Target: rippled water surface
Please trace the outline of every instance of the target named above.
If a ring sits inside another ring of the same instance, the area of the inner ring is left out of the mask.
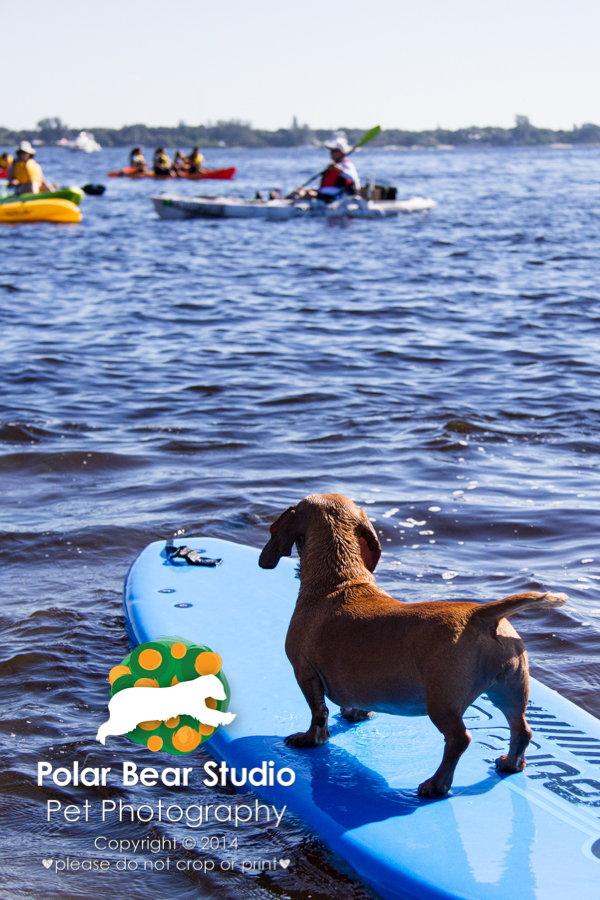
[[[360,172],[399,186],[399,196],[428,195],[439,203],[432,214],[331,226],[321,221],[161,222],[150,204],[153,183],[106,179],[106,171],[126,163],[122,150],[87,156],[43,148],[38,156],[48,176],[63,183],[105,182],[105,196],[85,198],[80,226],[27,225],[0,230],[0,444],[2,604],[2,708],[3,876],[7,897],[43,900],[89,897],[100,890],[103,898],[367,898],[371,892],[299,822],[286,817],[280,829],[245,828],[247,851],[292,859],[289,869],[263,874],[52,874],[39,864],[45,855],[91,856],[99,824],[57,825],[45,823],[46,798],[81,803],[90,792],[38,788],[34,778],[37,759],[103,765],[129,758],[148,764],[138,747],[100,753],[93,735],[106,704],[106,673],[126,652],[120,590],[129,564],[148,542],[183,530],[262,546],[273,518],[289,504],[315,491],[339,491],[366,505],[383,541],[378,583],[402,599],[460,598],[489,599],[543,586],[567,591],[572,599],[564,610],[518,616],[536,676],[599,716],[600,578],[597,525],[600,396],[598,382],[600,148],[577,150],[529,149],[400,153],[365,151],[357,159]],[[202,184],[205,194],[296,185],[323,164],[318,151],[220,151],[207,153],[209,165],[237,164],[236,182]],[[95,793],[141,803],[153,790],[120,791],[115,787]],[[156,837],[156,827],[122,825],[118,837]],[[199,193],[197,185],[177,183],[179,193]],[[210,803],[220,796],[205,788],[197,795]]]

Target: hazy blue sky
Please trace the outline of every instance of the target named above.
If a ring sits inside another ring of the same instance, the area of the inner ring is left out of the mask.
[[[600,0],[343,0],[339,2],[268,0],[197,0],[174,4],[160,0],[30,0],[23,6],[5,3],[0,71],[2,90],[0,125],[15,128],[33,127],[41,117],[59,116],[72,127],[113,126],[136,123],[175,125],[182,119],[191,125],[235,117],[269,129],[289,125],[293,116],[314,127],[369,126],[375,124],[419,130],[439,125],[452,128],[474,124],[512,126],[515,114],[528,115],[534,124],[558,128],[591,121],[600,124]]]

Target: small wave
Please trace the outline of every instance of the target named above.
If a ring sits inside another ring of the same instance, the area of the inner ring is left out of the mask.
[[[110,472],[140,468],[150,465],[149,460],[145,457],[100,451],[90,452],[81,451],[51,452],[35,451],[0,455],[0,471],[45,475],[50,474],[61,475],[84,471]]]
[[[347,435],[344,433],[333,433],[312,438],[293,440],[290,443],[299,444],[333,444],[346,443],[348,439]]]
[[[20,443],[28,443],[39,442],[46,438],[50,438],[56,436],[51,432],[29,423],[13,422],[0,422],[0,441]]]
[[[472,433],[481,433],[488,429],[484,426],[480,426],[465,420],[450,420],[445,425],[446,430],[457,433],[471,434]]]
[[[205,396],[211,396],[215,394],[220,393],[226,390],[225,386],[219,385],[213,385],[195,384],[193,385],[189,385],[184,388],[187,391],[201,394]]]
[[[272,407],[290,405],[320,403],[330,401],[339,401],[340,398],[338,394],[310,392],[306,393],[298,394],[261,401],[259,405],[264,406]]]
[[[242,449],[248,446],[247,442],[235,441],[196,441],[170,440],[161,444],[161,449],[166,452],[188,454],[194,454],[236,450]]]

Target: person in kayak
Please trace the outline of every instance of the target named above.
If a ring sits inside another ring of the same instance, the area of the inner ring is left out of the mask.
[[[360,189],[360,180],[356,169],[353,163],[347,156],[351,148],[345,137],[338,137],[333,141],[327,142],[325,145],[330,151],[332,161],[323,174],[316,198],[330,203],[345,194],[357,194]]]
[[[321,182],[318,189],[307,189],[302,185],[287,195],[287,199],[318,199],[328,204],[346,195],[353,195],[358,193],[360,189],[360,180],[354,164],[347,158],[351,148],[345,137],[339,137],[325,144],[330,151],[331,157],[331,163],[321,174]]]
[[[136,147],[131,151],[130,158],[130,166],[138,171],[142,172],[146,171],[147,167],[145,159],[143,155],[140,147]]]
[[[170,177],[173,173],[172,166],[172,162],[170,158],[166,153],[163,147],[156,148],[154,155],[153,166],[155,175],[161,177]]]
[[[7,170],[13,162],[14,158],[11,153],[3,152],[0,156],[0,170]]]
[[[188,171],[188,165],[187,158],[182,152],[178,150],[175,155],[173,162],[173,169],[175,173],[178,177],[185,177]]]
[[[198,147],[194,147],[190,154],[186,158],[188,169],[188,174],[197,174],[203,171],[204,156],[203,155]]]
[[[16,152],[16,158],[9,167],[7,174],[9,185],[15,187],[15,194],[47,192],[52,192],[55,188],[46,182],[40,165],[34,160],[35,150],[28,141],[22,141]]]

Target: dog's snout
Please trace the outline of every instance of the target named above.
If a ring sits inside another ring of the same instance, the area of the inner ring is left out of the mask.
[[[259,558],[259,567],[266,569],[274,569],[282,556],[290,557],[294,544],[300,541],[303,535],[303,515],[294,507],[290,507],[270,526],[271,538],[265,546]]]
[[[264,569],[274,569],[277,565],[281,556],[281,555],[273,545],[275,543],[272,537],[262,550],[259,559],[259,566]]]

